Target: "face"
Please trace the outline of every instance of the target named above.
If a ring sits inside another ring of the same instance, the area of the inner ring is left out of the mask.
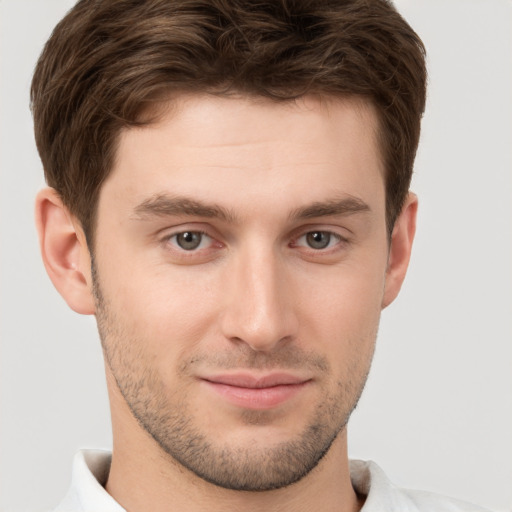
[[[189,96],[171,105],[158,123],[122,132],[114,169],[102,187],[99,201],[94,270],[96,313],[107,366],[139,427],[151,435],[163,452],[205,480],[230,489],[261,490],[282,487],[300,479],[317,465],[345,426],[363,388],[372,357],[385,286],[388,253],[383,172],[376,141],[376,118],[372,108],[357,101],[307,98],[294,102],[276,103],[261,99]]]

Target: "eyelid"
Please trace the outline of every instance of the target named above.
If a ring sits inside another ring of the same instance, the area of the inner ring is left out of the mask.
[[[333,263],[340,260],[350,248],[352,241],[351,232],[341,226],[311,225],[303,226],[299,229],[295,231],[296,234],[292,236],[289,245],[291,249],[297,251],[297,254],[304,258],[313,262],[324,263]],[[325,248],[316,249],[307,245],[306,243],[302,244],[297,243],[300,239],[308,234],[308,233],[319,232],[328,233],[336,239],[334,244]]]
[[[156,233],[158,242],[171,258],[177,263],[181,262],[193,264],[209,261],[220,256],[219,250],[225,248],[230,242],[213,227],[203,222],[186,222],[179,225],[169,226],[160,230]],[[313,260],[341,255],[348,249],[351,243],[351,232],[342,226],[319,224],[307,224],[297,228],[287,237],[288,241],[286,245],[290,248],[296,250],[305,257]],[[173,238],[182,233],[193,232],[209,238],[207,246],[188,250],[180,247]],[[305,243],[297,243],[304,237],[313,232],[320,232],[327,233],[334,238],[334,243],[330,242],[326,248],[314,248]]]
[[[190,222],[183,222],[183,223],[170,226],[168,225],[160,229],[153,234],[161,241],[167,240],[174,236],[187,232],[200,233],[214,239],[219,239],[219,234],[215,229],[209,225],[203,222]]]
[[[300,235],[294,239],[295,243],[299,240],[306,237],[312,233],[322,233],[327,234],[333,238],[339,243],[347,240],[342,237],[342,236],[335,232],[326,230],[309,230]],[[312,247],[308,247],[306,243],[304,246],[316,252],[319,252],[323,250],[327,250],[332,247],[329,245],[328,247],[320,249],[315,249]]]
[[[293,239],[297,239],[309,233],[318,232],[328,233],[348,242],[353,234],[352,231],[347,228],[342,226],[321,224],[306,224],[308,225],[303,225],[296,229],[294,229],[290,237]]]
[[[178,246],[177,240],[172,244],[175,250],[182,251],[189,253],[199,252],[201,250],[205,250],[206,248],[201,246],[205,242],[205,238],[210,239],[210,244],[215,240],[210,236],[206,232],[197,230],[183,230],[167,235],[164,240],[167,243],[171,243],[171,240],[175,239],[180,235],[186,233],[192,233],[197,234],[201,236],[201,240],[199,246],[196,248],[187,250],[182,247]]]
[[[188,222],[159,230],[156,234],[158,242],[168,251],[179,255],[179,257],[190,258],[205,253],[213,248],[220,248],[225,245],[219,240],[220,236],[212,227],[201,222]],[[188,250],[179,247],[176,242],[172,242],[173,238],[186,232],[197,233],[210,239],[207,247]]]

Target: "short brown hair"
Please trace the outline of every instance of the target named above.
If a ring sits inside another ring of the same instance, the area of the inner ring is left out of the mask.
[[[36,141],[48,184],[56,189],[65,204],[81,223],[91,247],[99,191],[113,164],[118,136],[122,128],[151,122],[142,116],[164,95],[168,98],[183,91],[222,94],[234,92],[267,97],[277,100],[290,100],[309,93],[338,96],[355,95],[367,98],[375,106],[380,122],[379,140],[386,171],[386,221],[390,231],[402,207],[409,188],[425,102],[426,88],[425,50],[421,40],[388,0],[80,0],[55,28],[38,61],[32,83],[31,96]]]

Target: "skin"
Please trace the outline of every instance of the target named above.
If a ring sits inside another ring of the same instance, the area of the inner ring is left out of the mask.
[[[44,262],[54,284],[75,312],[96,315],[105,357],[114,439],[112,467],[105,489],[129,511],[198,510],[359,510],[364,500],[353,491],[348,468],[346,424],[364,386],[372,358],[381,310],[396,297],[405,275],[415,229],[417,198],[410,194],[389,240],[386,232],[384,174],[377,142],[377,119],[372,107],[360,100],[307,98],[281,103],[246,97],[185,96],[163,109],[159,122],[121,132],[115,165],[100,194],[93,266],[80,224],[68,212],[52,189],[45,189],[38,195],[36,214]],[[283,384],[284,400],[271,401],[254,384],[260,378],[283,380],[282,374],[297,381],[293,393]],[[244,389],[216,381],[231,378],[251,380],[249,399]]]

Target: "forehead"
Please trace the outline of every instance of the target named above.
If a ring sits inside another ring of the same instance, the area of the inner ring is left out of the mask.
[[[377,140],[377,115],[369,103],[357,98],[330,98],[309,96],[292,101],[278,102],[262,98],[246,97],[222,97],[210,95],[183,95],[179,99],[163,105],[158,121],[143,127],[125,129],[120,135],[114,168],[105,183],[100,198],[109,194],[126,203],[138,204],[151,195],[168,193],[190,196],[203,200],[228,202],[230,208],[245,205],[249,201],[273,204],[277,196],[292,209],[299,203],[324,199],[326,194],[361,196],[366,193],[370,195],[383,192],[383,171]]]

